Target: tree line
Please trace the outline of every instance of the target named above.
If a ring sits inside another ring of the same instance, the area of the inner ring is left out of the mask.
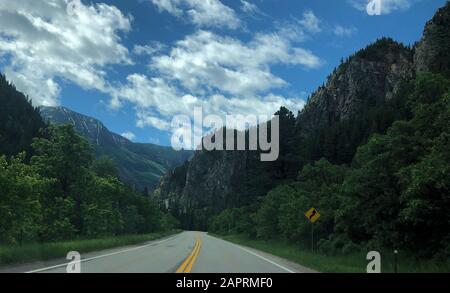
[[[434,257],[445,260],[450,256],[450,232],[448,228],[450,221],[450,102],[450,80],[440,75],[425,74],[406,84],[398,97],[386,104],[373,107],[369,116],[360,116],[331,128],[324,128],[311,138],[304,139],[289,138],[293,143],[301,141],[306,144],[297,145],[298,152],[285,152],[279,163],[285,162],[285,170],[294,170],[293,162],[306,162],[296,176],[276,186],[263,196],[257,198],[253,203],[224,210],[210,221],[209,230],[218,233],[244,233],[250,237],[262,239],[283,238],[304,247],[311,247],[311,225],[302,213],[314,206],[320,213],[322,217],[314,224],[318,250],[325,254],[344,254],[381,248],[398,249],[411,252],[418,257]],[[372,134],[358,133],[360,122],[364,125],[369,118],[373,125]],[[328,138],[335,138],[343,142],[324,143]],[[319,158],[312,161],[306,161],[307,156]],[[338,136],[346,132],[349,136]],[[315,156],[310,155],[314,150]]]
[[[96,158],[94,150],[85,138],[77,134],[71,125],[54,126],[46,124],[39,115],[39,110],[33,107],[30,101],[1,75],[0,80],[0,100],[2,105],[0,112],[0,244],[18,244],[30,242],[49,242],[82,238],[90,238],[126,234],[147,233],[171,229],[178,225],[177,221],[171,216],[162,212],[146,193],[136,192],[118,179],[117,167],[114,161],[107,157]]]
[[[33,155],[27,164],[25,152],[9,158],[0,155],[0,191],[0,242],[11,244],[38,241],[53,241],[83,237],[89,238],[124,234],[147,233],[170,229],[176,225],[176,221],[170,216],[162,213],[157,206],[147,195],[133,191],[117,178],[117,169],[114,162],[106,157],[95,159],[93,150],[86,140],[77,134],[71,125],[50,126],[46,129],[48,137],[34,139],[32,145]]]

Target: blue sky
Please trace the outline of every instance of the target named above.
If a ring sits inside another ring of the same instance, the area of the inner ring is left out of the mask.
[[[420,39],[426,21],[430,19],[438,8],[444,5],[445,0],[382,0],[382,16],[369,16],[365,10],[366,0],[247,0],[138,0],[90,1],[68,0],[18,1],[0,0],[0,69],[20,90],[29,95],[35,105],[63,105],[73,110],[99,119],[111,130],[139,142],[148,142],[169,145],[171,133],[170,123],[173,116],[180,114],[192,116],[194,106],[203,106],[205,114],[270,114],[283,104],[295,112],[303,107],[305,100],[326,78],[340,60],[383,36],[391,37],[406,44],[412,44]]]

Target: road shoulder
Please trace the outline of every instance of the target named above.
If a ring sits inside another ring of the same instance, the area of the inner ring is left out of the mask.
[[[229,243],[247,252],[259,257],[275,263],[280,265],[284,267],[291,268],[296,272],[301,273],[319,273],[314,270],[301,265],[295,262],[277,256],[245,245],[228,240],[223,238],[218,235],[208,233],[206,234],[210,237],[216,238]]]

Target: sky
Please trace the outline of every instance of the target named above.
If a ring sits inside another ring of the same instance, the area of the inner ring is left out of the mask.
[[[425,24],[446,0],[381,0],[381,15],[368,15],[366,7],[369,0],[127,0],[96,1],[74,0],[0,0],[0,71],[33,101],[34,106],[64,106],[77,112],[99,119],[111,130],[137,142],[169,145],[172,132],[171,121],[175,115],[193,116],[195,107],[202,107],[204,114],[228,115],[272,115],[281,106],[285,106],[295,113],[302,109],[309,95],[326,81],[327,77],[342,59],[382,37],[389,37],[406,44],[413,44],[420,39]]]

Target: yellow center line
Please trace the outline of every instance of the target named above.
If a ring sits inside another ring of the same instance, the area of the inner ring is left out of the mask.
[[[180,273],[184,272],[185,269],[190,261],[194,255],[194,251],[195,252],[197,247],[199,243],[199,241],[197,238],[194,247],[192,251],[189,255],[177,270],[176,273]]]
[[[194,265],[199,254],[202,242],[199,238],[197,238],[193,249],[191,253],[190,254],[176,271],[176,273],[190,273]]]
[[[191,261],[185,270],[185,273],[190,273],[196,261],[200,251],[202,243],[201,239],[199,239],[199,244],[198,244],[196,252],[194,254],[193,259],[192,257]]]

